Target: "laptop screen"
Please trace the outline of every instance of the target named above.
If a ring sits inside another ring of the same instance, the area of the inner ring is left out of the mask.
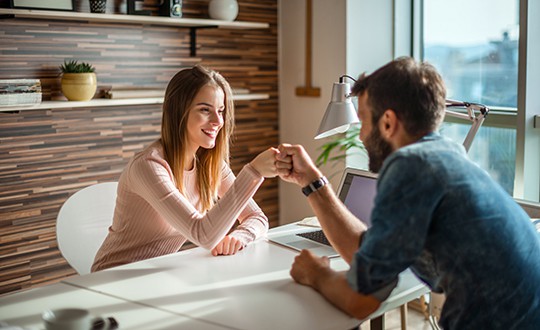
[[[339,193],[339,198],[354,215],[365,223],[369,228],[371,225],[371,214],[374,204],[374,200],[376,193],[376,175],[366,171],[349,168],[345,170],[340,186]]]

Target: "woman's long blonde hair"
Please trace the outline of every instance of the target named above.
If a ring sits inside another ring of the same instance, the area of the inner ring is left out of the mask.
[[[219,73],[197,65],[192,68],[179,71],[170,81],[167,87],[164,99],[161,132],[161,143],[164,150],[165,158],[172,170],[177,188],[184,194],[183,177],[188,141],[188,135],[187,124],[190,106],[197,94],[203,86],[209,85],[213,87],[222,89],[225,95],[224,123],[216,138],[215,147],[210,149],[199,148],[196,155],[195,164],[197,171],[197,185],[200,196],[200,205],[196,206],[201,213],[210,209],[217,199],[218,188],[221,181],[221,170],[224,162],[229,164],[229,143],[234,127],[234,106],[231,89],[228,83]]]

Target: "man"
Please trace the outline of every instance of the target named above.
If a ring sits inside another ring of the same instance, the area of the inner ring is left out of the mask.
[[[446,91],[441,77],[430,64],[416,62],[410,58],[398,58],[368,76],[361,76],[351,90],[358,99],[358,114],[362,124],[360,136],[368,153],[370,170],[379,173],[375,203],[371,218],[372,226],[369,230],[347,210],[337,197],[301,146],[282,144],[277,161],[278,171],[283,179],[305,188],[308,200],[331,243],[351,266],[347,274],[337,273],[330,269],[328,259],[316,257],[308,251],[302,251],[293,264],[291,274],[295,281],[312,287],[342,310],[359,319],[363,319],[378,308],[396,285],[399,273],[408,267],[434,291],[446,293],[446,300],[439,324],[445,329],[540,329],[540,239],[526,214],[510,196],[481,169],[469,160],[462,146],[442,137],[436,132],[444,116]]]

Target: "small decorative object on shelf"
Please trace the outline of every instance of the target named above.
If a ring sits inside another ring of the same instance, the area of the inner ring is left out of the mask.
[[[150,16],[151,15],[151,11],[147,10],[143,10],[141,9],[143,5],[144,1],[142,0],[127,0],[127,11],[128,15],[146,15]]]
[[[213,19],[223,20],[228,21],[234,21],[238,14],[239,9],[238,8],[238,4],[236,0],[211,0],[209,4],[209,16]]]
[[[105,0],[89,0],[90,9],[91,13],[106,13],[106,7],[107,1]]]
[[[11,0],[11,4],[11,8],[30,9],[48,10],[69,11],[74,11],[74,0],[56,0],[52,1],[34,0]],[[10,1],[5,1],[9,6]]]
[[[159,12],[160,16],[173,17],[182,17],[182,0],[161,0],[160,5]]]
[[[61,87],[62,92],[67,99],[71,101],[89,101],[94,95],[97,88],[97,80],[94,67],[88,63],[82,62],[80,63],[75,60],[71,60],[60,66],[62,72]]]
[[[26,106],[40,104],[42,100],[41,83],[39,79],[0,79],[0,107],[13,106]]]

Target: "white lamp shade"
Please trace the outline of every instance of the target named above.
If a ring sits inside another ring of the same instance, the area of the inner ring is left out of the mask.
[[[321,139],[338,133],[342,133],[348,130],[351,124],[359,122],[355,107],[350,98],[350,85],[347,83],[334,83],[332,91],[332,98],[327,108],[324,116],[322,120],[315,139]]]

